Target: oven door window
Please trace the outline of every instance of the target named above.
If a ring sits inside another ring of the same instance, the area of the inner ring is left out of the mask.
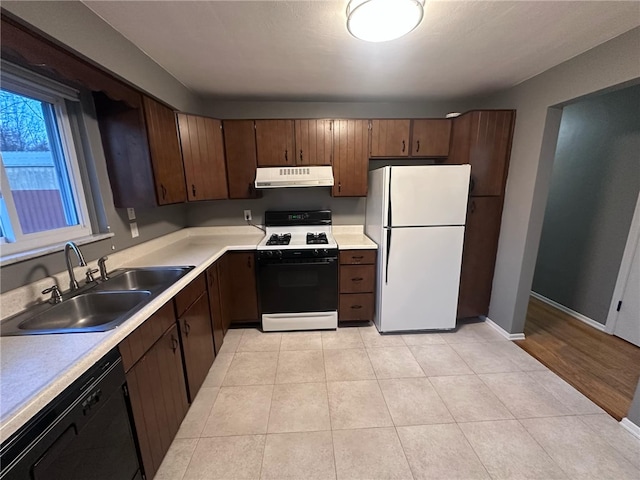
[[[337,310],[338,298],[338,289],[337,262],[333,261],[327,263],[294,263],[260,264],[259,269],[260,301],[262,313],[296,313],[333,311]]]

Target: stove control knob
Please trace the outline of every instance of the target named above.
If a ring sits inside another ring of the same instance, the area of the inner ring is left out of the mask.
[[[271,257],[273,256],[273,251],[268,250],[267,252],[266,250],[266,256]]]
[[[328,250],[327,249],[323,249],[323,255],[325,255],[325,256],[329,254]]]
[[[319,254],[319,252],[316,248],[313,252],[313,253],[314,256],[318,256]]]
[[[277,258],[282,258],[282,252],[281,250],[277,250],[275,253],[275,256],[279,257]]]

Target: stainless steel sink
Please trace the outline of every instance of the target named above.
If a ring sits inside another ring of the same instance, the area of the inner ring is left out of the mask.
[[[192,269],[194,267],[151,267],[146,268],[119,270],[112,272],[111,277],[96,288],[99,290],[155,290],[162,287],[166,288]]]
[[[80,294],[35,315],[20,315],[2,323],[2,335],[10,335],[85,332],[108,331],[126,320],[135,309],[145,304],[151,294],[149,291],[130,291],[128,292],[96,292]]]
[[[114,270],[108,280],[84,286],[74,292],[65,292],[61,303],[56,304],[42,303],[34,306],[0,323],[0,336],[12,336],[42,334],[99,332],[113,329],[125,321],[163,291],[195,267],[189,267],[154,267]]]

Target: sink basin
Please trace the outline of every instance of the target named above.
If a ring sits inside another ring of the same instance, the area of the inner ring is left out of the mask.
[[[173,283],[194,267],[154,267],[152,268],[147,268],[120,270],[114,271],[110,279],[100,284],[96,289],[100,290],[154,290],[161,287],[167,287]]]
[[[143,305],[148,300],[151,293],[147,291],[105,292],[86,293],[73,297],[49,308],[42,312],[34,315],[27,312],[2,323],[2,335],[18,335],[106,331],[116,327],[129,318],[130,314],[138,307]]]
[[[16,336],[42,334],[100,332],[116,328],[163,291],[195,267],[191,266],[177,266],[175,267],[151,267],[114,270],[108,280],[83,286],[80,290],[72,293],[68,292],[63,293],[64,300],[60,304],[53,305],[46,303],[37,304],[22,312],[1,322],[0,327],[0,336]]]

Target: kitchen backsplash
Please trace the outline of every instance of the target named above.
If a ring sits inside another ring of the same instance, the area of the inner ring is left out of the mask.
[[[263,224],[263,215],[265,210],[285,210],[298,209],[302,210],[325,209],[333,210],[333,223],[337,225],[360,225],[364,224],[366,198],[338,198],[332,197],[330,188],[279,188],[281,189],[263,189],[263,197],[259,199],[247,200],[226,200],[192,203],[187,206],[187,226],[197,227],[201,226],[246,225],[243,216],[243,212],[246,208],[252,211],[253,223],[259,225]]]

